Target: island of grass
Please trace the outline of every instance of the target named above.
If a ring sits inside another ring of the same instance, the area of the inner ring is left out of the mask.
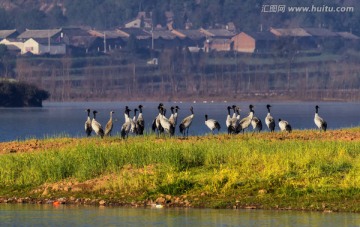
[[[236,135],[232,136],[222,134],[216,135],[189,137],[189,139],[161,137],[149,135],[122,140],[119,136],[103,138],[53,138],[0,143],[0,202],[35,203],[91,204],[113,206],[149,206],[176,207],[276,209],[309,210],[332,212],[360,212],[360,128],[331,130],[324,133],[313,130],[294,131],[293,133],[268,133]]]

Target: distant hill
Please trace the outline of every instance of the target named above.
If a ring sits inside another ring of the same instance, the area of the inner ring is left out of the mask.
[[[174,15],[174,28],[184,28],[186,23],[194,28],[223,26],[230,22],[234,23],[238,31],[255,31],[272,27],[323,27],[338,31],[351,31],[355,34],[360,34],[360,12],[360,2],[353,0],[341,0],[325,1],[315,0],[262,0],[258,1],[250,0],[182,0],[177,1],[159,0],[155,1],[135,0],[109,0],[105,1],[97,0],[0,0],[0,29],[51,28],[69,26],[88,26],[100,29],[107,29],[122,26],[125,22],[135,18],[139,11],[152,12],[152,18],[155,25],[159,24],[165,27],[166,23],[165,11],[172,11]],[[316,7],[314,12],[307,12],[289,9],[289,7]],[[345,12],[331,12],[325,10],[339,7]],[[354,9],[349,11],[342,7],[349,7]],[[279,10],[278,6],[285,7]]]
[[[21,9],[33,10],[36,9],[47,12],[51,10],[52,8],[56,6],[60,6],[60,7],[64,5],[64,0],[0,0],[0,8],[2,8],[8,11],[16,10]]]

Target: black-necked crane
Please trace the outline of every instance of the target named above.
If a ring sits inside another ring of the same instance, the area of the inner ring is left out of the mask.
[[[265,116],[265,122],[267,126],[270,131],[270,132],[274,132],[275,128],[275,121],[273,117],[271,116],[270,111],[270,107],[273,107],[270,105],[268,103],[266,107],[268,111],[266,118]]]
[[[175,125],[175,107],[173,106],[171,106],[170,111],[171,109],[171,114],[169,118],[168,117],[169,122],[173,125]]]
[[[178,110],[181,109],[177,106],[173,107],[173,106],[169,109],[171,110],[171,114],[169,118],[169,121],[174,128],[175,129],[176,127],[178,114]],[[175,130],[174,133],[175,135]]]
[[[236,121],[237,119],[236,108],[238,107],[236,105],[232,105],[233,113],[232,117],[232,121]]]
[[[235,133],[238,133],[243,132],[244,134],[245,129],[249,127],[253,118],[254,113],[253,109],[253,105],[250,104],[249,107],[250,111],[248,116],[243,118],[244,119],[241,119],[238,125],[238,126],[235,131],[237,132]]]
[[[101,137],[102,139],[104,135],[104,133],[103,129],[101,125],[96,119],[96,114],[98,113],[95,109],[93,112],[93,118],[91,124],[92,128],[96,134],[97,135]]]
[[[325,132],[327,129],[327,122],[322,118],[318,115],[318,111],[319,107],[317,104],[315,107],[315,111],[314,122],[320,131],[323,130]]]
[[[279,119],[279,127],[281,131],[285,131],[289,133],[290,133],[292,132],[292,128],[290,124],[288,123],[289,122],[281,119]]]
[[[205,116],[205,125],[211,130],[212,134],[214,134],[214,130],[217,129],[218,131],[222,128],[221,127],[218,121],[213,119],[208,119],[208,115],[206,113]]]
[[[136,122],[137,118],[136,114],[137,114],[138,109],[136,107],[134,110],[134,114],[132,119],[130,118],[131,127],[130,130],[131,133],[137,134]]]
[[[90,116],[90,109],[85,110],[87,111],[87,120],[85,122],[85,129],[86,135],[89,137],[90,136],[92,132],[92,128],[91,124],[92,122]]]
[[[262,122],[258,117],[254,116],[253,117],[251,121],[251,124],[253,128],[254,132],[253,130],[254,134],[256,132],[260,132],[262,129]],[[253,111],[253,106],[251,109],[253,113],[254,115],[255,113],[254,109]]]
[[[125,121],[122,126],[121,129],[121,136],[124,140],[127,136],[128,138],[128,135],[130,131],[131,127],[131,123],[132,119],[130,117],[130,112],[131,110],[127,107],[126,106],[124,114],[125,116]]]
[[[236,117],[238,122],[239,122],[241,118],[240,111],[241,110],[240,107],[236,106],[236,113],[237,113]]]
[[[143,135],[144,130],[145,126],[145,124],[142,111],[143,106],[141,105],[138,106],[139,110],[139,114],[137,118],[136,124],[137,126],[136,125],[137,129],[137,133],[140,135]]]
[[[169,119],[165,117],[165,115],[166,109],[163,107],[161,107],[160,123],[163,128],[165,132],[169,133],[170,136],[173,136],[175,132],[175,130],[174,126],[170,121]]]
[[[174,126],[175,128],[177,124],[178,114],[178,110],[180,109],[179,106],[175,106],[175,111],[174,116],[175,122]]]
[[[235,130],[238,126],[240,119],[240,108],[235,105],[232,106],[233,110],[233,114],[231,119],[231,123],[232,129],[234,129]]]
[[[115,113],[114,111],[110,111],[110,118],[105,127],[105,136],[111,136],[111,134],[113,127],[113,114]]]
[[[230,110],[233,108],[230,106],[227,107],[227,113],[228,111],[226,119],[226,124],[227,129],[229,135],[230,134],[234,133],[235,129],[232,124],[232,118],[230,112]]]
[[[162,107],[164,106],[163,103],[159,103],[158,108],[157,106],[158,110],[158,114],[153,121],[152,125],[152,129],[155,133],[155,130],[159,136],[163,131],[164,133],[164,130],[160,123],[160,117],[162,114]]]
[[[192,122],[194,118],[194,113],[192,105],[190,108],[191,113],[192,114],[182,120],[179,126],[180,132],[181,133],[183,134],[183,137],[188,136],[189,127],[190,127]]]

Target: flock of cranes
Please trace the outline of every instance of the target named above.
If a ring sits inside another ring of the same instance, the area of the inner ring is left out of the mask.
[[[253,133],[260,132],[263,128],[262,122],[259,118],[255,116],[254,106],[250,104],[249,107],[249,114],[242,119],[240,115],[240,108],[235,105],[227,107],[227,114],[225,122],[228,134],[235,134],[244,133],[247,128],[251,125],[253,129]],[[152,130],[158,134],[156,135],[167,134],[171,136],[175,135],[177,124],[179,106],[170,106],[171,115],[166,118],[166,107],[161,103],[157,106],[158,112],[152,123]],[[132,110],[127,106],[125,107],[124,114],[124,122],[121,128],[120,134],[123,139],[127,138],[129,134],[138,135],[144,135],[145,123],[142,110],[143,106],[140,105]],[[87,136],[90,136],[93,131],[102,138],[105,136],[111,136],[113,125],[113,117],[114,111],[110,111],[110,118],[104,129],[96,119],[97,110],[93,110],[93,118],[90,117],[91,110],[87,108],[87,119],[85,122],[85,131]],[[190,115],[182,119],[179,125],[179,130],[183,137],[187,137],[189,133],[189,129],[194,119],[194,109],[191,105],[190,110]],[[320,131],[326,131],[327,127],[327,122],[318,115],[319,106],[316,104],[315,109],[314,123]],[[270,112],[271,105],[267,104],[266,107],[268,112],[265,118],[265,123],[269,131],[274,133],[276,125],[276,122]],[[215,130],[220,131],[221,125],[218,120],[210,119],[206,113],[205,116],[205,124],[213,135]],[[278,126],[280,130],[290,133],[292,132],[292,128],[288,121],[278,118]],[[130,112],[133,111],[133,116],[131,119]]]

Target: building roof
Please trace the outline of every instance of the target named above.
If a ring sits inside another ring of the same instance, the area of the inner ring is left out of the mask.
[[[89,32],[87,31],[90,29],[86,29],[78,27],[65,27],[67,28],[62,28],[62,32],[69,37],[78,36],[90,36]]]
[[[277,36],[290,37],[309,37],[312,35],[310,34],[302,28],[272,28],[271,27],[270,32]]]
[[[35,30],[30,30],[28,29],[22,33],[17,37],[20,39],[39,38],[47,38],[52,37],[56,35],[62,31],[61,27],[60,29]]]
[[[212,38],[209,40],[211,44],[231,44],[233,41],[231,39],[225,38]]]
[[[357,36],[351,33],[347,32],[337,32],[337,34],[341,37],[345,39],[351,39],[356,40],[360,39],[360,37]]]
[[[333,37],[338,36],[338,34],[329,30],[330,29],[322,28],[304,28],[305,31],[311,35],[317,37]]]
[[[139,28],[118,28],[116,31],[122,35],[126,36],[124,37],[130,37],[128,36],[133,35],[138,39],[144,39],[151,38],[151,34],[148,34],[150,33],[144,31],[143,29]]]
[[[205,34],[196,29],[197,30],[191,29],[192,30],[188,30],[176,29],[178,30],[174,30],[172,31],[175,35],[177,31],[178,32],[180,33],[180,37],[182,38],[186,37],[191,39],[196,40],[202,39],[206,37]]]
[[[33,40],[38,43],[45,46],[50,44],[52,46],[60,46],[65,44],[63,43],[62,43],[50,41],[50,42],[49,44],[49,39],[47,38],[31,38],[25,41],[26,42],[32,39]]]
[[[256,40],[276,40],[277,38],[274,34],[268,31],[264,31],[262,32],[242,32],[239,34],[243,33],[246,34],[250,36]]]
[[[17,32],[17,30],[15,29],[11,30],[0,30],[0,39],[3,39],[8,37]]]
[[[204,28],[200,29],[200,33],[201,31],[205,36],[216,37],[230,37],[230,38],[234,36],[235,35],[236,35],[235,33],[226,29],[202,29]]]
[[[99,40],[102,38],[95,36],[73,36],[71,40],[71,46],[77,47],[81,47],[88,48],[95,42],[97,41],[95,40]]]
[[[152,31],[148,31],[150,35],[153,35],[153,38],[156,39],[161,38],[170,40],[171,39],[175,39],[177,36],[175,34],[168,30],[162,29],[155,29]]]
[[[104,38],[104,35],[105,33],[105,37],[109,39],[121,38],[125,38],[129,37],[122,33],[117,31],[118,30],[107,30],[103,31],[95,30],[90,30],[89,33],[90,34],[94,36]]]

